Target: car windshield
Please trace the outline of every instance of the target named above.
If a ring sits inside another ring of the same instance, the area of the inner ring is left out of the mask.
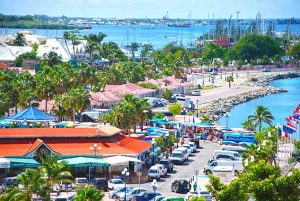
[[[167,161],[161,161],[158,163],[163,164],[167,164],[169,162]]]
[[[87,179],[78,179],[77,182],[80,183],[88,183]]]
[[[95,182],[98,184],[106,184],[107,182],[107,181],[103,179],[100,179]]]
[[[181,157],[181,154],[179,153],[172,153],[172,157]]]
[[[121,180],[116,180],[112,183],[117,184],[123,184],[125,183]]]
[[[149,173],[157,173],[157,170],[155,169],[149,169]]]

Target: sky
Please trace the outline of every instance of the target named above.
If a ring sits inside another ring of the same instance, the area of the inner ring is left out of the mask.
[[[25,15],[44,14],[50,16],[60,16],[64,15],[68,17],[94,17],[117,18],[162,18],[168,11],[168,18],[187,18],[191,10],[192,19],[205,19],[214,17],[215,19],[224,18],[229,18],[231,14],[236,18],[236,11],[240,11],[239,18],[255,18],[256,13],[261,12],[264,18],[289,18],[293,17],[300,18],[300,14],[299,10],[300,6],[300,0],[0,0],[0,13],[6,14]]]

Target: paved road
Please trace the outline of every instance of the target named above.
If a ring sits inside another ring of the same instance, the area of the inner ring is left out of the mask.
[[[183,165],[177,165],[173,167],[175,167],[173,173],[169,174],[166,178],[161,178],[161,179],[158,183],[158,187],[157,191],[161,193],[164,196],[180,196],[184,197],[186,195],[184,194],[179,194],[171,192],[171,184],[175,178],[185,178],[189,179],[194,176],[197,170],[199,171],[199,174],[203,174],[202,171],[208,160],[212,157],[214,150],[216,150],[220,148],[219,144],[209,142],[205,142],[201,141],[201,145],[202,149],[198,149],[198,150],[197,154],[196,152],[193,157],[189,157],[189,161],[187,162]],[[140,187],[144,188],[149,189],[147,190],[152,191],[151,182],[147,182],[149,183],[141,184]],[[139,187],[139,186],[140,185],[136,184],[134,185],[130,185],[132,186]]]

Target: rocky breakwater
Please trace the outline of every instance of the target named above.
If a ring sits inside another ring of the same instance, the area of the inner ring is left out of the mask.
[[[279,93],[283,92],[287,92],[285,89],[277,88],[269,86],[267,87],[261,88],[245,93],[240,94],[236,96],[233,96],[216,100],[211,102],[208,106],[203,109],[202,112],[208,115],[214,119],[215,120],[219,120],[220,116],[228,112],[236,105],[261,97],[271,94]]]
[[[270,73],[251,75],[251,77],[242,85],[251,86],[258,86],[263,87],[267,86],[270,82],[281,79],[285,79],[292,78],[300,77],[300,72],[276,72],[274,73]]]

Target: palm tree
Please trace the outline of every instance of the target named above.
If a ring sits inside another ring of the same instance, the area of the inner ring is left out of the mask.
[[[248,116],[248,120],[252,122],[255,128],[259,127],[259,132],[261,132],[262,128],[262,124],[263,122],[269,125],[271,125],[272,121],[274,118],[271,112],[265,107],[261,105],[257,105],[253,114]]]
[[[75,201],[100,201],[102,200],[104,196],[103,192],[91,186],[87,186],[83,189],[80,189],[76,191],[76,196],[74,198]]]
[[[255,130],[255,128],[252,121],[251,120],[247,120],[243,122],[242,125],[244,129],[251,130],[251,131]]]
[[[16,46],[26,46],[26,40],[23,34],[21,33],[17,33],[16,39],[14,40],[13,45]]]
[[[69,166],[68,165],[65,161],[63,161],[59,163],[57,159],[58,159],[58,155],[54,155],[56,156],[49,156],[46,158],[42,159],[42,166],[38,169],[46,180],[46,186],[48,187],[44,188],[48,190],[48,189],[54,186],[56,186],[60,187],[59,182],[60,184],[60,181],[72,183],[72,176],[69,170],[70,170]],[[50,191],[48,191],[47,194],[47,199],[50,199]]]
[[[207,122],[210,123],[208,122],[213,122],[213,119],[209,116],[204,114],[199,118],[201,122]]]
[[[226,80],[229,84],[229,88],[231,88],[231,82],[234,82],[234,80],[233,76],[230,76],[226,77]]]
[[[26,169],[24,172],[18,175],[18,181],[23,187],[22,193],[23,195],[23,199],[21,200],[27,201],[31,201],[32,199],[32,194],[35,193],[43,197],[45,194],[45,189],[46,181],[43,177],[40,172],[34,169]]]
[[[25,196],[23,191],[22,191],[18,188],[15,187],[15,188],[10,189],[5,192],[0,194],[0,200],[3,201],[14,201],[25,200]]]
[[[141,52],[141,61],[144,62],[145,58],[145,56],[146,58],[151,48],[151,45],[147,44],[145,45],[143,45]]]
[[[132,61],[134,61],[135,55],[136,50],[137,51],[139,46],[138,45],[136,42],[132,42],[131,45],[131,49]]]
[[[37,84],[35,93],[36,93],[41,100],[45,99],[45,112],[49,111],[48,110],[48,101],[52,99],[54,97],[56,89],[55,90],[55,86],[53,82],[49,77],[50,76],[45,75],[41,73],[40,73],[35,76],[36,82]]]
[[[62,63],[62,57],[60,56],[55,52],[52,51],[44,57],[44,59],[47,65],[52,68],[56,65],[57,65],[61,63]]]
[[[69,39],[70,41],[71,33],[70,31],[65,31],[63,34],[64,41],[66,45],[67,50],[69,55],[71,55],[69,48],[69,45],[68,47],[67,43]]]
[[[80,37],[77,35],[76,34],[74,31],[66,31],[68,32],[64,32],[64,37],[65,43],[67,47],[68,52],[72,57],[76,59],[76,55],[75,46],[79,45],[81,43],[80,41]],[[68,47],[67,41],[70,41],[72,45],[73,53],[73,55],[71,55]]]

